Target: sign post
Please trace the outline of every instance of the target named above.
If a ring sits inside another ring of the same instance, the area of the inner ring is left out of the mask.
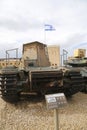
[[[55,126],[55,130],[59,130],[59,126],[58,115],[58,109],[54,109],[54,115],[55,121],[54,119]]]
[[[59,126],[58,113],[58,108],[59,108],[67,104],[67,103],[64,93],[56,93],[58,94],[53,94],[45,95],[46,103],[48,111],[50,109],[54,109],[54,113],[55,121],[54,119],[55,125],[55,130],[59,130]]]

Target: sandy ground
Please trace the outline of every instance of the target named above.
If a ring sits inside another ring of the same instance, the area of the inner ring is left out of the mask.
[[[31,101],[31,99],[26,101],[20,101],[19,103],[15,104],[13,104],[7,103],[0,98],[0,130],[55,130],[54,114],[54,110],[47,110],[45,100],[35,100]],[[87,130],[87,94],[80,93],[76,93],[72,98],[68,100],[68,102],[67,106],[63,107],[58,110],[59,114],[58,113],[59,119],[59,130]]]

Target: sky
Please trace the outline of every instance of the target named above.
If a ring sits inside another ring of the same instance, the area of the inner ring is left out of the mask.
[[[5,51],[10,49],[17,48],[18,48],[19,57],[21,57],[22,53],[22,45],[26,43],[34,41],[38,41],[48,45],[59,45],[61,49],[61,53],[62,53],[62,49],[66,49],[68,51],[68,55],[73,55],[73,53],[74,49],[81,48],[86,49],[87,47],[87,0],[0,0],[0,58],[5,57],[6,55]],[[53,31],[45,31],[45,24],[53,25],[52,26],[56,29]]]

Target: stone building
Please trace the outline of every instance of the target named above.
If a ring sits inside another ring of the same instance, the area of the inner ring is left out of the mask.
[[[1,60],[0,58],[0,68],[6,67],[8,65],[12,65],[18,67],[20,63],[21,59],[19,58],[9,58],[7,61],[6,58],[2,58]]]
[[[60,47],[56,45],[51,45],[49,46],[48,47],[48,51],[50,64],[52,67],[56,67],[60,66]]]
[[[48,55],[47,46],[44,44],[36,41],[34,42],[23,44],[23,47],[22,58],[24,66],[29,67],[29,66],[34,67],[43,67],[50,66],[49,58]]]

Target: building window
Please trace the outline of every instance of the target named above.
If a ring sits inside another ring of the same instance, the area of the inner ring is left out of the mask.
[[[54,64],[51,65],[54,66]]]
[[[34,63],[32,62],[27,65],[31,67],[34,66]]]
[[[3,66],[6,64],[2,63]]]
[[[8,63],[5,64],[8,65]]]

